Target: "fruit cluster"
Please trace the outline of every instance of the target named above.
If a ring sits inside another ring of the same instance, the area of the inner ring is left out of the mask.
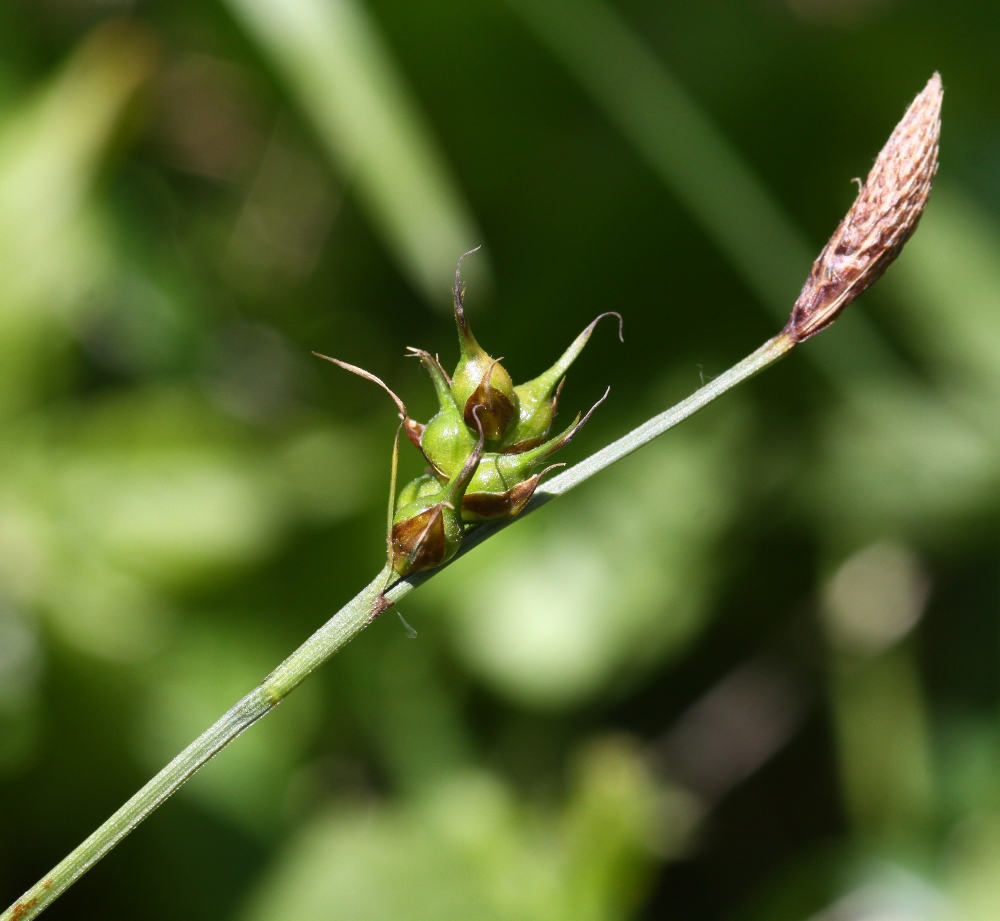
[[[549,437],[565,373],[587,343],[597,323],[605,316],[617,316],[621,335],[621,316],[613,312],[600,315],[580,334],[551,368],[532,380],[516,386],[500,361],[487,354],[475,339],[465,313],[460,259],[454,287],[454,308],[462,357],[450,378],[435,355],[419,349],[409,349],[428,372],[436,391],[440,409],[425,425],[412,420],[401,400],[378,378],[364,370],[335,359],[320,356],[381,385],[396,402],[402,421],[402,429],[428,462],[428,471],[401,488],[395,502],[390,498],[388,553],[393,570],[401,576],[438,567],[455,555],[467,530],[482,522],[514,517],[525,507],[545,473],[560,464],[542,466],[559,449],[571,441],[607,395],[555,437]],[[393,489],[395,493],[395,451],[394,447]]]

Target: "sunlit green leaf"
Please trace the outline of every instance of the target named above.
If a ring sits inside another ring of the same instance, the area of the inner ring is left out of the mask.
[[[374,24],[358,0],[226,0],[230,8],[268,56],[315,127],[342,173],[352,182],[363,205],[404,272],[432,304],[448,304],[444,296],[458,255],[484,241],[417,103]]]

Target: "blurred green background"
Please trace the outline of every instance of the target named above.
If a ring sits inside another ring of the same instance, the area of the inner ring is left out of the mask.
[[[986,0],[171,0],[6,0],[0,7],[0,902],[11,902],[373,576],[380,566],[394,409],[379,390],[309,356],[314,348],[377,372],[425,419],[434,394],[406,345],[457,358],[447,285],[460,252],[485,244],[467,263],[468,306],[479,340],[521,381],[539,372],[601,310],[625,315],[625,346],[602,326],[571,373],[561,402],[566,415],[612,393],[565,459],[579,459],[719,373],[780,328],[810,265],[896,121],[936,68],[946,85],[940,177],[922,226],[886,279],[829,331],[695,419],[463,559],[401,605],[417,639],[388,614],[208,768],[50,910],[49,918],[269,921],[613,921],[910,921],[995,919],[1000,911],[1000,214],[1000,6]],[[404,445],[403,475],[419,472],[417,454]]]

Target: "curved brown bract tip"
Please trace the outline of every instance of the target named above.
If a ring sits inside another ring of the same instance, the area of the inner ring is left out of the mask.
[[[451,381],[450,377],[441,364],[439,356],[435,355],[431,355],[428,351],[414,347],[406,346],[407,356],[417,358],[429,369],[438,374],[450,385]]]
[[[456,268],[453,295],[455,313],[460,335],[464,338],[469,338],[473,342],[475,341],[471,334],[464,311],[464,305],[465,287],[461,280],[461,267],[465,258],[477,252],[482,248],[482,244],[460,255]]]
[[[796,342],[801,342],[830,325],[853,300],[880,278],[914,232],[926,205],[937,169],[943,91],[940,75],[935,73],[920,94],[916,97],[879,154],[854,203],[815,262],[783,332]]]
[[[610,391],[610,385],[601,397],[587,412],[583,417],[578,419],[571,428],[556,444],[553,451],[563,447],[572,441],[580,431],[586,424],[597,409],[608,398]]]
[[[557,415],[561,394],[567,378],[564,375],[559,381],[553,394],[551,406],[553,418]]]
[[[408,413],[405,406],[401,400],[380,378],[364,369],[332,357],[313,351],[313,355],[330,362],[344,369],[378,385],[390,396],[395,403],[401,417],[404,421],[408,420]]]
[[[455,281],[455,286],[454,290],[458,292],[461,286],[461,270],[462,264],[465,258],[477,252],[482,248],[482,244],[480,244],[475,247],[467,251],[460,256],[456,266]]]
[[[601,320],[612,315],[618,319],[618,334],[620,342],[624,343],[623,328],[623,319],[620,313],[616,311],[607,311],[595,318],[585,331],[588,337]]]
[[[501,447],[497,453],[505,455],[511,455],[520,454],[540,446],[545,442],[548,434],[548,430],[543,434],[517,442],[509,446]]]

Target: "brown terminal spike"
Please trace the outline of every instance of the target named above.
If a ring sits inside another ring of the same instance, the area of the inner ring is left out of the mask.
[[[853,300],[880,278],[899,253],[916,228],[927,201],[938,165],[938,146],[941,122],[940,115],[943,93],[940,75],[935,73],[920,94],[916,97],[879,154],[854,203],[815,262],[783,332],[795,342],[801,342],[829,326]]]

